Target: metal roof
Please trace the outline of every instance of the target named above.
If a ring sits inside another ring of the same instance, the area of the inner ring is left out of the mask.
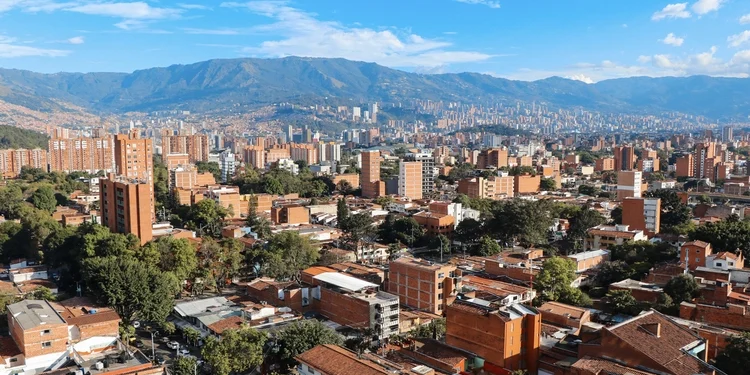
[[[54,324],[67,324],[64,320],[50,304],[45,300],[26,300],[7,306],[8,310],[23,330],[29,330],[43,325]]]
[[[175,304],[174,310],[183,317],[191,317],[208,311],[209,310],[222,310],[235,305],[234,303],[223,297],[214,297]]]
[[[314,276],[314,279],[330,284],[349,291],[359,291],[368,288],[377,287],[378,285],[337,272],[326,272]]]

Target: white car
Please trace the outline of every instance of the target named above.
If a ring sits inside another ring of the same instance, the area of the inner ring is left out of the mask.
[[[179,348],[179,343],[175,341],[173,341],[168,343],[167,344],[168,348],[175,350]]]
[[[189,353],[191,352],[187,349],[185,348],[181,348],[179,352],[184,356],[191,354]]]

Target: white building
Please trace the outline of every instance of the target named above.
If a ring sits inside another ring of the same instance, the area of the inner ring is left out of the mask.
[[[221,172],[221,176],[222,182],[226,182],[231,179],[235,175],[236,167],[236,157],[234,153],[229,150],[225,150],[219,154],[219,164]]]
[[[285,158],[283,159],[279,159],[277,162],[277,167],[282,170],[285,170],[295,175],[299,174],[299,167],[294,161],[290,159]]]

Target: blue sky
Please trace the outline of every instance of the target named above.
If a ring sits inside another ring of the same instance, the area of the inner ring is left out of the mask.
[[[702,74],[747,77],[750,72],[750,0],[695,0],[683,3],[654,0],[394,0],[367,1],[351,0],[241,1],[237,2],[174,0],[127,2],[91,0],[0,0],[0,67],[25,69],[49,73],[63,71],[114,71],[125,72],[157,66],[194,62],[215,58],[303,56],[337,57],[374,62],[404,70],[430,73],[471,71],[530,81],[556,75],[589,82],[612,78],[644,75],[653,76]]]

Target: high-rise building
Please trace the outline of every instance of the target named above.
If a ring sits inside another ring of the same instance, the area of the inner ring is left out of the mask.
[[[487,149],[480,152],[477,159],[477,169],[484,169],[493,167],[496,168],[508,167],[508,149],[503,149],[495,148],[493,149]]]
[[[716,146],[715,142],[707,142],[703,143],[699,143],[695,145],[693,160],[694,171],[693,176],[700,179],[709,178],[713,175],[715,164],[719,162],[715,152]]]
[[[614,170],[615,168],[615,160],[612,158],[600,158],[595,160],[595,171],[599,172],[610,171]]]
[[[380,179],[380,151],[376,150],[364,151],[361,154],[361,176],[362,196],[366,198],[376,198],[379,196],[384,195],[385,189],[385,184]]]
[[[623,146],[619,147],[614,147],[615,171],[628,171],[633,169],[635,164],[634,147],[630,146]]]
[[[18,177],[23,167],[37,168],[46,172],[48,166],[47,159],[47,151],[38,148],[36,149],[12,149],[0,150],[0,176],[7,178],[13,178]]]
[[[519,304],[513,304],[509,306],[499,306],[488,301],[473,299],[467,300],[457,300],[446,309],[446,344],[474,353],[493,365],[510,370],[527,370],[531,374],[536,374],[540,355],[541,319],[541,313],[532,307]]]
[[[442,315],[446,307],[455,300],[457,292],[461,289],[460,280],[460,272],[455,265],[447,265],[434,264],[427,261],[409,257],[402,257],[389,263],[388,292],[398,296],[401,304],[415,309],[429,312],[435,314]]]
[[[430,196],[434,189],[434,181],[437,176],[434,160],[432,153],[423,153],[407,154],[404,160],[421,162],[422,166],[422,196],[425,197]]]
[[[722,142],[726,142],[724,143],[731,142],[733,139],[733,127],[729,126],[724,126],[722,129]]]
[[[322,144],[324,148],[324,153],[325,157],[321,156],[321,161],[325,161],[338,162],[341,160],[341,150],[342,144],[340,143],[331,142]]]
[[[262,171],[265,167],[266,161],[266,151],[263,147],[259,146],[247,146],[244,150],[244,161],[246,165],[254,168]]]
[[[355,121],[359,121],[361,118],[361,108],[359,107],[353,107],[352,112],[352,120]]]
[[[69,172],[76,171],[82,171],[90,173],[97,173],[98,171],[111,172],[114,170],[113,162],[114,156],[113,140],[109,137],[101,138],[53,138],[48,141],[49,161],[51,171]]]
[[[377,123],[377,115],[379,110],[378,105],[377,103],[371,103],[369,109],[369,113],[371,117],[370,119],[372,123]]]
[[[648,236],[652,236],[659,233],[660,229],[660,218],[661,200],[658,198],[634,198],[625,198],[622,202],[622,225],[628,225],[630,229],[641,230]]]
[[[210,148],[208,135],[204,134],[178,135],[172,135],[172,131],[168,129],[162,132],[162,155],[177,154],[188,154],[191,163],[202,162],[208,161],[208,156]]]
[[[225,183],[234,177],[236,170],[236,161],[235,154],[229,150],[225,150],[219,154],[219,165],[221,172],[221,178],[223,183]]]
[[[152,239],[152,229],[154,206],[153,197],[153,185],[146,180],[131,178],[120,177],[110,174],[108,179],[100,178],[100,194],[102,225],[107,226],[112,232],[135,235],[144,244]]]
[[[414,162],[401,161],[399,167],[398,195],[414,200],[423,198],[423,190],[422,185],[423,181],[422,176],[422,163],[414,161]]]
[[[286,133],[286,142],[289,143],[293,142],[294,134],[294,129],[292,125],[288,125]]]
[[[642,196],[643,187],[642,172],[640,171],[618,171],[617,195],[617,199],[622,201],[626,198],[632,197],[639,198]]]
[[[292,160],[297,161],[304,161],[307,165],[318,164],[320,160],[318,152],[318,148],[313,144],[307,143],[301,144],[292,144],[290,148],[290,155]]]
[[[133,130],[127,135],[115,135],[115,170],[118,177],[120,176],[130,179],[137,179],[149,181],[153,184],[153,170],[152,139],[140,139],[138,130]]]
[[[694,164],[694,159],[693,154],[686,154],[681,157],[677,158],[676,163],[676,177],[692,177],[695,171]]]

